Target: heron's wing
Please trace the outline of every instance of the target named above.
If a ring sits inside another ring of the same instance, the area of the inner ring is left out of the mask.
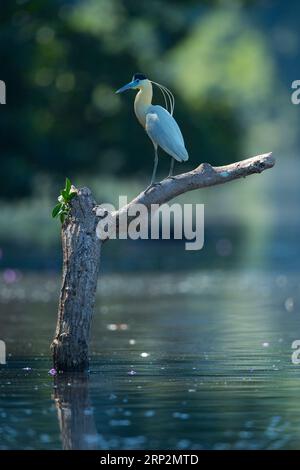
[[[184,161],[188,160],[188,153],[185,147],[184,141],[179,127],[175,120],[167,110],[160,106],[156,105],[149,107],[146,117],[146,131],[153,143],[158,145],[167,153],[173,157],[178,161]]]

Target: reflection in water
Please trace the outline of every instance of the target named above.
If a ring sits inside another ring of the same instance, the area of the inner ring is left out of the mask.
[[[62,445],[64,450],[86,449],[91,450],[99,448],[99,437],[96,430],[93,409],[90,402],[89,391],[89,375],[84,373],[68,373],[57,375],[54,379],[55,386],[54,398],[57,410],[59,425],[61,433]]]

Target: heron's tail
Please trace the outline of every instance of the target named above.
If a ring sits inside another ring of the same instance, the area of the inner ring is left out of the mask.
[[[189,159],[189,155],[185,147],[184,146],[180,152],[180,155],[181,161],[185,162],[186,161]]]
[[[184,162],[188,160],[189,158],[188,152],[187,151],[183,144],[182,146],[176,148],[176,152],[175,150],[171,151],[170,148],[167,152],[177,161],[180,162]]]

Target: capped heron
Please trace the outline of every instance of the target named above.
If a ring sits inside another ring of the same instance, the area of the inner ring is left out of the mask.
[[[150,80],[144,74],[138,73],[133,76],[132,81],[116,91],[116,93],[120,93],[130,89],[135,89],[139,90],[135,98],[134,108],[137,119],[146,131],[154,146],[154,150],[155,154],[153,171],[150,185],[148,186],[147,190],[156,184],[155,180],[158,162],[158,146],[162,148],[165,152],[171,156],[171,164],[168,178],[172,178],[175,160],[180,162],[187,161],[189,157],[184,142],[182,134],[178,125],[173,116],[175,101],[173,94],[164,86]],[[152,84],[157,86],[162,93],[164,98],[166,109],[158,105],[152,105],[152,101],[153,91]]]

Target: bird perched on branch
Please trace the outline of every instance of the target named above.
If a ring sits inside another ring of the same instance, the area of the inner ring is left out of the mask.
[[[154,150],[155,154],[153,172],[150,184],[146,190],[159,183],[155,183],[156,174],[158,162],[158,147],[161,147],[165,152],[171,156],[171,164],[168,178],[172,178],[175,160],[180,162],[187,161],[189,157],[186,149],[181,131],[173,116],[175,101],[173,94],[164,86],[150,80],[143,74],[138,73],[133,76],[132,81],[115,92],[120,93],[130,89],[140,90],[135,97],[134,108],[137,119],[146,131],[154,146]],[[158,105],[152,105],[153,85],[157,86],[162,93],[164,98],[166,109]]]

